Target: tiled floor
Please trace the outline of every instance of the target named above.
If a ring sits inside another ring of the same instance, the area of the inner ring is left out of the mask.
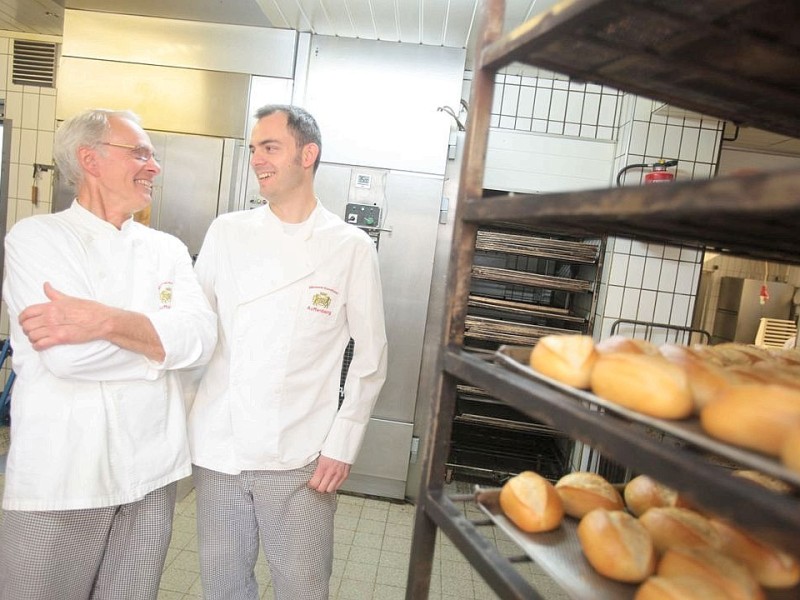
[[[408,503],[340,494],[336,516],[334,562],[331,584],[331,600],[392,600],[404,598],[415,507]],[[194,492],[188,480],[180,484],[171,544],[162,579],[159,600],[185,600],[202,598],[195,526]],[[485,600],[497,597],[446,537],[438,534],[429,599]],[[548,599],[563,600],[567,596],[531,563],[522,563],[517,566],[523,574],[537,585],[539,592]],[[498,548],[507,555],[518,555],[520,550],[497,529],[487,528],[486,537],[497,544]],[[268,569],[263,558],[259,558],[256,571],[262,598],[272,599],[272,591]],[[0,430],[0,454],[4,453],[8,430],[3,426]],[[478,518],[482,515],[472,505],[463,507],[467,516]],[[5,478],[0,474],[0,492]]]

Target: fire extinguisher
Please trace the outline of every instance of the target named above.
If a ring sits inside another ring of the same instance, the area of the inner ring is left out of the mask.
[[[618,186],[622,186],[623,175],[629,170],[636,168],[650,168],[653,170],[644,175],[644,184],[669,182],[673,181],[675,177],[673,173],[667,171],[667,168],[674,166],[678,164],[678,160],[674,159],[667,160],[661,159],[656,162],[651,164],[647,163],[643,163],[631,164],[624,167],[618,172],[616,180]]]
[[[644,179],[645,184],[662,183],[668,183],[674,181],[674,174],[668,171],[667,172],[667,167],[678,163],[675,161],[666,161],[662,159],[652,164],[652,171],[645,174]]]

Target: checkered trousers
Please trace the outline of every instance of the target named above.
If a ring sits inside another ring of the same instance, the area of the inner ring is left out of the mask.
[[[269,566],[276,600],[327,600],[332,569],[334,515],[336,506],[336,494],[322,493],[307,487],[316,465],[315,461],[303,468],[285,471],[245,471],[238,475],[229,475],[195,466],[193,471],[197,500],[197,521],[202,584],[205,600],[259,600],[259,595],[254,569],[261,542]]]
[[[176,493],[176,482],[150,493],[140,501],[113,507],[57,511],[5,511],[0,533],[0,600],[156,600],[162,571],[170,540]]]

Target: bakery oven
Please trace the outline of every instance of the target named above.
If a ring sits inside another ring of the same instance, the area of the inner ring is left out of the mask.
[[[501,228],[484,228],[478,231],[465,330],[465,347],[489,357],[502,346],[533,346],[539,338],[549,334],[590,333],[593,322],[595,288],[598,284],[602,241],[544,234],[525,229],[508,226]],[[547,425],[530,419],[474,387],[460,384],[457,388],[457,407],[453,423],[447,477],[480,483],[497,484],[524,470],[533,470],[554,481],[569,471],[575,444],[563,434]]]

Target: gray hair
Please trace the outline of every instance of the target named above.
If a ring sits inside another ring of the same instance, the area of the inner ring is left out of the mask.
[[[311,114],[302,108],[293,105],[273,104],[263,106],[257,110],[254,116],[259,119],[269,116],[277,112],[281,112],[287,115],[287,121],[288,127],[294,136],[298,147],[301,148],[307,144],[312,143],[316,144],[319,148],[319,152],[314,165],[315,174],[320,164],[322,146],[321,145],[321,134],[317,122]]]
[[[83,179],[84,174],[78,159],[78,150],[82,147],[98,148],[103,142],[110,127],[109,119],[114,118],[126,119],[140,125],[140,118],[134,113],[128,110],[89,109],[64,121],[55,134],[53,152],[55,161],[62,179],[76,191]]]

